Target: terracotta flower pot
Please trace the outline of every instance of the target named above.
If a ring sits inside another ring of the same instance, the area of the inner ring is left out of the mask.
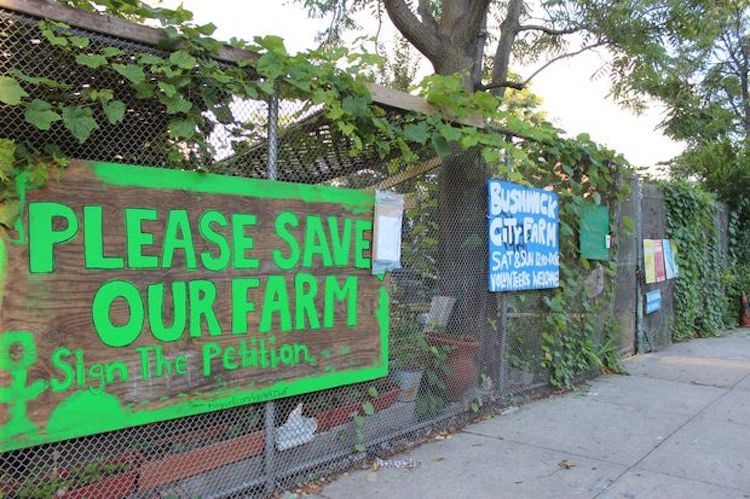
[[[318,422],[318,432],[325,432],[350,420],[359,410],[361,404],[349,404],[321,411],[314,416]]]
[[[434,334],[429,334],[427,340],[431,345],[451,347],[447,360],[448,373],[440,373],[446,385],[448,398],[452,401],[457,401],[462,399],[465,392],[477,383],[479,370],[475,359],[475,355],[480,343],[476,340],[462,339]]]
[[[742,293],[741,298],[741,309],[739,325],[743,327],[750,327],[750,304],[748,300],[748,297],[746,293]]]
[[[181,453],[167,455],[160,459],[149,461],[143,464],[139,484],[140,490],[145,490],[183,479],[221,467],[259,454],[263,451],[265,444],[265,436],[263,431],[258,431],[229,440],[222,441],[200,448]]]
[[[352,403],[317,412],[314,416],[318,422],[318,432],[325,432],[350,420],[357,414],[361,412],[362,403]],[[399,385],[391,382],[375,385],[379,390],[379,396],[374,400],[372,400],[372,405],[376,412],[381,411],[393,405],[398,398],[400,391]]]
[[[138,470],[136,469],[108,476],[94,483],[74,489],[66,491],[61,497],[68,499],[78,499],[106,497],[111,498],[118,498],[129,497],[135,492],[136,486],[136,479],[138,475]]]

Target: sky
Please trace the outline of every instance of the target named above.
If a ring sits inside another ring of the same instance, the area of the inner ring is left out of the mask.
[[[542,108],[553,123],[571,135],[587,133],[595,140],[621,153],[635,166],[647,167],[651,173],[656,173],[655,164],[669,159],[681,152],[685,145],[670,140],[657,129],[664,109],[655,101],[641,116],[622,108],[607,96],[609,89],[607,76],[592,79],[594,72],[603,65],[605,54],[591,51],[558,62],[547,68],[532,80],[531,90],[542,98]],[[182,0],[183,6],[193,12],[197,23],[213,22],[217,27],[216,37],[220,39],[235,37],[250,40],[255,36],[276,35],[283,37],[290,53],[316,47],[315,35],[326,26],[327,20],[310,18],[303,7],[288,0]],[[395,29],[387,20],[380,37],[384,42],[395,34]],[[523,77],[532,74],[536,67],[512,65],[512,69]],[[375,20],[364,18],[361,23],[374,34]],[[166,0],[161,4],[171,8],[179,3],[175,0]],[[425,62],[420,72],[429,72],[429,64]]]

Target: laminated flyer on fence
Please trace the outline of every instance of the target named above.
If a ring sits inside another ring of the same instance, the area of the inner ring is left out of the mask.
[[[557,194],[546,190],[527,187],[491,178],[488,182],[489,276],[489,290],[493,292],[556,288],[559,284],[559,203]]]

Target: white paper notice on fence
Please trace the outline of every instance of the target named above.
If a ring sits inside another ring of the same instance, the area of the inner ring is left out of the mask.
[[[372,265],[372,273],[377,274],[390,270],[401,268],[400,260],[401,252],[401,236],[403,215],[404,195],[377,190],[376,195],[375,210],[374,215]]]

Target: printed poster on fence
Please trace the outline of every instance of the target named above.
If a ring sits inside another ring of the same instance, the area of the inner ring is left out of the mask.
[[[662,282],[666,280],[666,276],[664,256],[662,240],[653,240],[654,255],[655,275],[656,282]]]
[[[678,271],[675,256],[674,246],[671,240],[667,239],[663,239],[663,248],[665,267],[666,279],[675,279],[678,275]]]
[[[557,193],[545,190],[527,187],[491,178],[488,182],[489,268],[488,277],[489,290],[493,292],[555,288],[559,286],[559,205]]]
[[[24,214],[11,230],[0,231],[0,452],[55,441],[258,402],[374,379],[387,375],[388,295],[383,277],[370,275],[374,194],[361,191],[114,164],[73,162],[60,178],[51,179],[43,188],[27,190]]]
[[[648,239],[643,239],[643,249],[644,263],[645,283],[656,283],[656,266],[655,257],[654,240]]]

